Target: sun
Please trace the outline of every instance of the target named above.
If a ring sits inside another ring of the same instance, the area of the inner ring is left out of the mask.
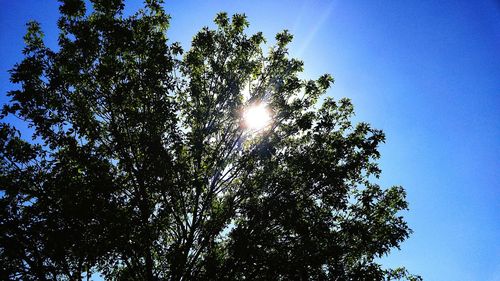
[[[255,130],[257,131],[263,129],[268,126],[271,121],[271,115],[266,105],[262,103],[258,104],[252,105],[246,108],[243,115],[246,127],[251,130]]]

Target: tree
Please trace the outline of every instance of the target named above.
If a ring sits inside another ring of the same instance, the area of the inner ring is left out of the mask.
[[[370,181],[381,173],[376,163],[385,134],[365,123],[352,124],[353,107],[348,99],[320,98],[334,81],[329,74],[314,80],[298,79],[304,63],[288,56],[287,45],[293,38],[286,30],[276,35],[276,43],[267,54],[262,51],[264,36],[260,33],[249,36],[245,32],[248,23],[244,15],[228,16],[221,12],[215,19],[216,29],[204,28],[194,37],[191,48],[185,54],[179,43],[170,43],[166,35],[170,17],[162,10],[161,1],[146,0],[144,9],[129,17],[123,16],[124,3],[120,0],[92,0],[92,12],[87,12],[84,0],[63,0],[60,6],[58,51],[44,46],[42,28],[35,22],[29,22],[23,61],[11,70],[11,81],[21,86],[9,92],[11,102],[3,106],[0,133],[1,229],[0,234],[1,280],[79,280],[97,272],[112,280],[393,280],[399,279],[420,280],[403,269],[383,269],[377,260],[399,246],[411,232],[399,212],[408,208],[402,187],[383,189]],[[250,128],[245,122],[245,110],[258,105],[273,117],[260,128]],[[13,125],[4,121],[14,115],[30,126],[33,140],[27,141]]]

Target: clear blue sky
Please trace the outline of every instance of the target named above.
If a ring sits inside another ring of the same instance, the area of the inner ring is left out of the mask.
[[[388,139],[382,150],[381,164],[383,171],[380,183],[385,186],[400,184],[407,188],[411,211],[404,214],[415,232],[411,238],[403,244],[402,251],[396,251],[383,261],[387,266],[406,265],[410,271],[420,274],[427,280],[500,280],[500,8],[500,3],[493,0],[421,1],[291,1],[210,0],[206,1],[167,0],[166,8],[172,16],[170,38],[187,46],[192,35],[204,25],[209,25],[216,12],[246,13],[251,23],[250,31],[263,31],[269,42],[273,42],[274,34],[283,29],[289,29],[295,36],[290,53],[305,60],[306,77],[312,78],[327,72],[336,77],[336,84],[328,93],[334,97],[350,97],[356,106],[357,120],[364,120],[385,131]],[[30,19],[40,20],[46,33],[46,41],[49,46],[56,47],[57,2],[50,0],[0,0],[0,103],[6,101],[5,92],[13,87],[9,84],[7,70],[20,60],[23,43],[24,23]],[[129,1],[128,12],[137,9],[142,1]]]

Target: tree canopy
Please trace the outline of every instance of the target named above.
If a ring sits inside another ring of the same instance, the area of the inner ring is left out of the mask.
[[[40,25],[30,21],[25,38],[24,59],[11,70],[11,81],[20,87],[7,93],[11,101],[2,108],[0,131],[0,252],[2,280],[80,280],[97,272],[111,280],[421,280],[403,268],[385,269],[379,260],[402,243],[412,233],[399,212],[408,208],[404,189],[398,186],[384,189],[373,183],[381,172],[376,163],[385,134],[366,123],[352,124],[353,106],[348,99],[322,98],[334,80],[329,74],[314,80],[300,79],[304,62],[289,57],[287,47],[293,37],[287,30],[277,34],[275,45],[264,51],[266,41],[261,33],[247,35],[248,21],[244,15],[217,14],[214,28],[204,28],[195,35],[188,51],[168,38],[169,18],[160,1],[146,0],[143,9],[131,16],[123,15],[124,3],[120,0],[92,0],[89,8],[83,0],[63,0],[60,7],[58,51],[45,46]],[[263,128],[251,128],[245,121],[245,109],[259,105],[271,116]],[[30,127],[31,139],[21,135],[8,118],[18,118]]]

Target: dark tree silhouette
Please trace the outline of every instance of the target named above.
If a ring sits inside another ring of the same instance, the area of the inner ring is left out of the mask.
[[[334,81],[327,74],[314,81],[298,79],[304,63],[287,56],[287,45],[293,38],[287,31],[277,34],[275,46],[265,53],[261,50],[265,39],[261,33],[249,36],[245,32],[248,23],[244,15],[229,16],[222,12],[215,17],[216,29],[204,28],[194,37],[191,48],[185,54],[179,43],[169,43],[167,36],[169,18],[158,1],[146,0],[144,9],[129,17],[123,16],[124,3],[120,0],[93,0],[91,12],[87,11],[83,0],[64,0],[60,7],[58,51],[44,46],[42,28],[35,22],[29,22],[23,61],[11,70],[11,82],[21,85],[8,93],[12,101],[3,107],[0,131],[0,252],[2,280],[80,280],[98,271],[109,280],[394,280],[398,279],[421,280],[403,269],[384,269],[377,261],[406,239],[411,231],[398,212],[408,208],[402,187],[383,189],[369,181],[381,173],[375,161],[379,156],[378,147],[384,140],[384,134],[365,123],[351,124],[353,108],[348,99],[320,98]],[[261,128],[251,128],[245,123],[243,111],[255,104],[265,107],[272,119]],[[6,118],[18,117],[31,127],[32,139],[27,142]]]

